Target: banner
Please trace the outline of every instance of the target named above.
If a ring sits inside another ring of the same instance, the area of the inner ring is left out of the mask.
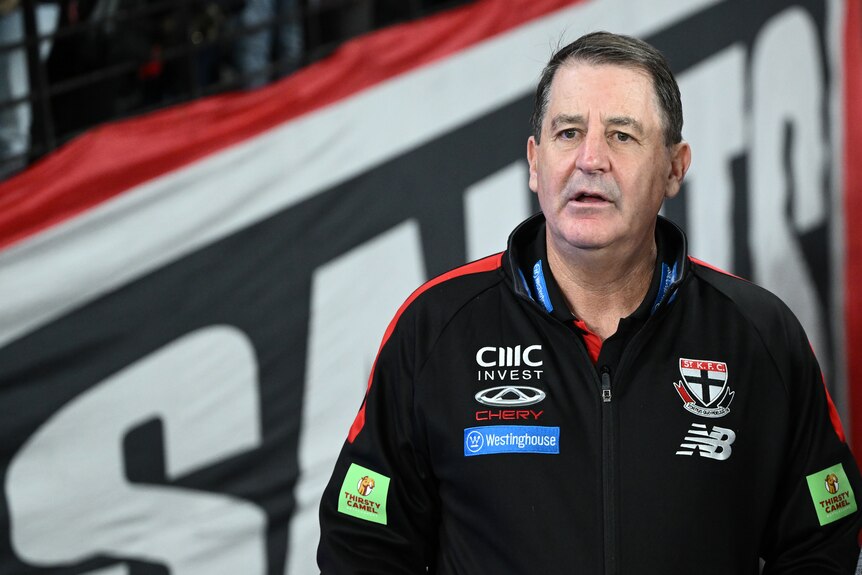
[[[846,423],[862,399],[847,392],[848,373],[860,375],[848,346],[862,319],[851,307],[849,258],[860,253],[858,234],[847,224],[859,211],[859,174],[850,170],[851,139],[845,151],[844,119],[859,115],[859,79],[844,83],[850,61],[859,62],[858,40],[844,34],[860,18],[853,2],[789,1],[769,3],[653,0],[633,6],[621,0],[487,0],[351,41],[331,57],[261,91],[218,96],[94,130],[0,187],[0,467],[2,471],[0,574],[151,575],[315,574],[318,500],[364,393],[369,369],[386,325],[402,301],[423,281],[461,263],[503,249],[511,227],[538,208],[527,187],[526,143],[533,93],[541,69],[555,47],[591,30],[604,29],[643,37],[666,53],[681,85],[685,115],[684,137],[693,145],[693,163],[683,191],[664,211],[688,232],[692,255],[764,285],[781,296],[802,320]],[[862,428],[853,424],[853,441],[862,442]]]

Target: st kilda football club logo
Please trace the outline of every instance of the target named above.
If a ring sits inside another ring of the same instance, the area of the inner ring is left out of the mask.
[[[728,385],[728,371],[726,363],[708,360],[698,360],[679,358],[679,369],[682,380],[673,385],[684,403],[683,407],[688,411],[696,415],[712,418],[722,417],[729,412],[734,393]]]

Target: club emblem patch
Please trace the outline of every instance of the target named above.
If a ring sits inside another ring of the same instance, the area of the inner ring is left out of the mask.
[[[683,401],[683,407],[689,412],[703,417],[716,418],[725,416],[730,411],[729,407],[735,393],[728,385],[728,369],[726,363],[717,361],[679,358],[679,369],[682,379],[674,384],[675,389]]]

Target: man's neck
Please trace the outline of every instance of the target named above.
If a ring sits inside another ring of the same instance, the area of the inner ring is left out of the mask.
[[[641,304],[649,289],[658,252],[655,241],[645,242],[638,249],[620,254],[611,253],[611,249],[597,250],[573,250],[565,252],[557,250],[549,233],[547,240],[548,262],[554,277],[562,292],[569,308],[576,317],[586,323],[590,330],[604,340],[615,333],[620,319],[631,315]]]

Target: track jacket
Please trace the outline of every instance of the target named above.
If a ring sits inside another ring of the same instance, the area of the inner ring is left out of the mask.
[[[756,575],[762,557],[766,574],[852,574],[859,554],[857,499],[862,483],[804,331],[786,305],[766,290],[688,257],[683,232],[660,217],[655,234],[659,250],[652,285],[642,305],[603,345],[569,312],[547,266],[543,217],[537,214],[513,231],[506,252],[460,267],[425,284],[408,299],[387,329],[371,374],[368,390],[322,499],[319,564],[324,575],[357,574],[661,574]]]

